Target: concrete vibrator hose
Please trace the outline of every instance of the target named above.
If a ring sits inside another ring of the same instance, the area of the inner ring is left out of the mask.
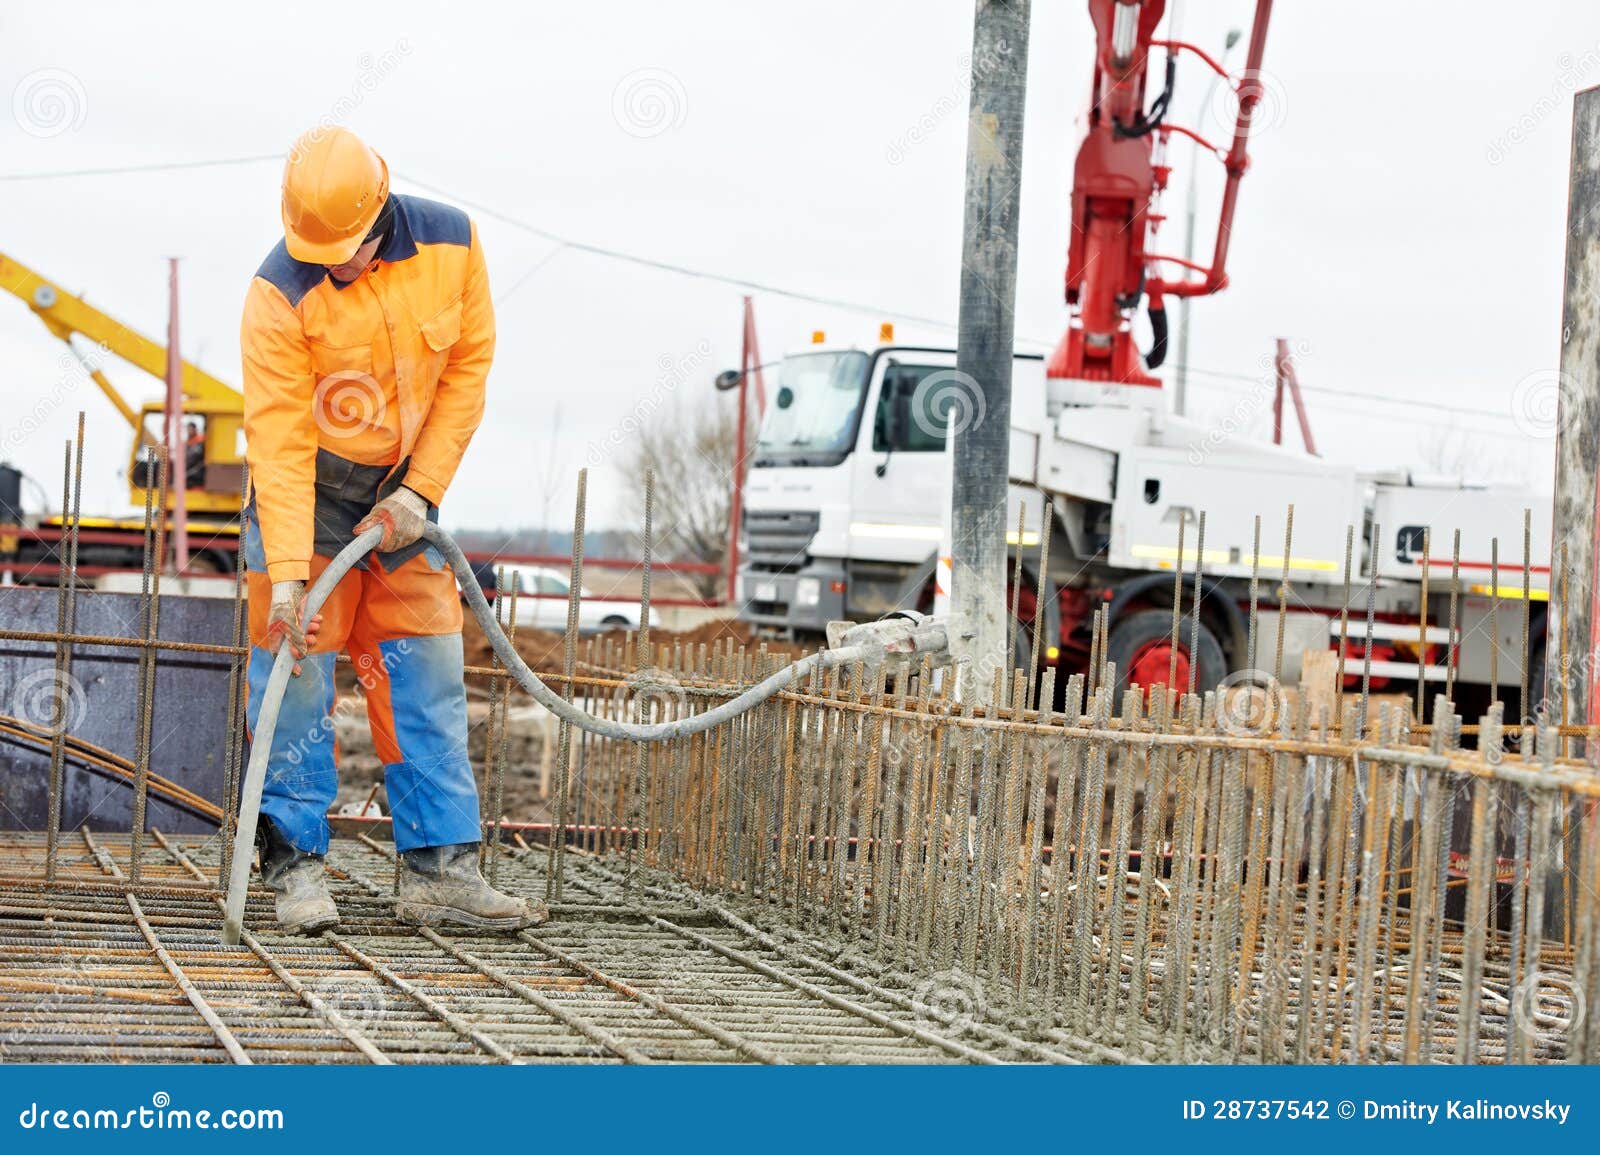
[[[808,655],[724,703],[703,712],[678,719],[651,723],[629,723],[595,716],[561,696],[527,666],[503,632],[462,549],[438,526],[429,522],[422,536],[448,560],[474,615],[500,662],[526,691],[561,720],[604,738],[652,742],[684,737],[714,728],[748,711],[818,668],[825,669],[856,662],[876,666],[892,658],[915,653],[944,654],[949,646],[943,623],[908,613],[848,628],[839,637],[837,646]],[[287,640],[277,650],[253,734],[235,835],[222,939],[225,945],[236,946],[240,940],[260,807],[274,733],[294,662]],[[382,540],[383,527],[373,527],[358,536],[335,556],[308,590],[300,613],[306,621],[316,614],[339,581]]]

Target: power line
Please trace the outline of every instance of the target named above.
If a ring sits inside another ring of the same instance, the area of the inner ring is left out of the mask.
[[[1333,387],[1301,384],[1300,391],[1342,400],[1362,401],[1463,415],[1479,416],[1503,422],[1508,415],[1508,411],[1486,409],[1455,404],[1447,405],[1439,403]],[[1272,382],[1262,378],[1239,373],[1205,369],[1197,366],[1189,366],[1189,372],[1230,381],[1247,382],[1265,388],[1272,387]],[[1199,382],[1204,387],[1240,394],[1247,391],[1224,385],[1207,382]]]
[[[876,316],[903,320],[953,332],[957,328],[954,323],[894,309],[801,291],[666,261],[618,249],[577,240],[519,219],[493,207],[458,195],[450,191],[408,175],[396,172],[397,176],[415,186],[451,200],[476,212],[558,245],[644,267],[814,304]]]
[[[883,318],[898,319],[948,331],[957,329],[952,322],[866,303],[801,291],[663,260],[628,251],[574,239],[513,216],[484,203],[460,196],[439,186],[397,171],[394,175],[419,188],[447,198],[478,213],[563,247],[643,267],[762,293]],[[18,182],[149,173],[213,167],[237,166],[282,159],[282,152],[201,161],[157,163],[96,168],[0,174],[0,182]]]
[[[402,180],[565,249],[572,249],[646,268],[865,315],[903,320],[946,331],[954,331],[957,326],[951,322],[866,303],[801,291],[667,261],[624,250],[577,240],[534,224],[416,177],[396,172]],[[195,161],[185,161],[24,173],[0,173],[0,182],[13,182],[107,176],[238,166],[282,160],[282,152]],[[1335,387],[1302,384],[1302,392],[1343,400],[1363,401],[1457,415],[1473,415],[1504,422],[1505,412],[1421,401]],[[1267,384],[1260,376],[1190,365],[1188,371],[1202,376],[1263,386]],[[1018,335],[1017,342],[1048,347],[1052,341]],[[1239,393],[1219,385],[1199,382],[1204,387]]]
[[[0,173],[0,182],[19,182],[148,173],[209,168],[241,166],[269,161],[283,161],[284,153],[273,153],[248,156],[181,162],[164,162],[66,170],[56,170],[14,173]]]

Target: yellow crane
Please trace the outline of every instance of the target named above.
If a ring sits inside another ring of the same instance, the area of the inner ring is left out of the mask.
[[[164,401],[147,401],[135,409],[106,377],[98,363],[84,356],[71,340],[77,335],[165,382],[167,365],[167,348],[117,320],[0,251],[0,288],[21,299],[56,337],[61,339],[97,386],[135,431],[127,472],[130,502],[142,507],[146,499],[146,486],[157,479],[149,477],[141,454],[145,446],[161,444]],[[198,463],[175,463],[190,470],[186,499],[187,513],[201,515],[194,529],[222,530],[221,521],[238,518],[243,467],[242,440],[243,397],[240,392],[185,359],[180,367],[185,421],[197,420],[203,431],[203,453]],[[93,519],[103,527],[122,525],[127,519]],[[91,528],[91,520],[85,517],[83,527]]]

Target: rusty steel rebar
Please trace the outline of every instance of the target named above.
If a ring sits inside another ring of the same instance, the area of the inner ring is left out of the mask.
[[[1342,700],[1355,527],[1347,541],[1336,715],[1279,703],[1295,512],[1286,515],[1270,708],[1245,721],[1197,671],[1206,559],[1201,511],[1191,574],[1180,519],[1170,643],[1182,642],[1183,586],[1192,581],[1189,686],[1120,688],[1104,606],[1093,611],[1089,670],[1066,679],[1060,707],[1053,668],[1034,684],[1048,565],[1047,506],[1028,669],[1019,669],[1020,534],[1008,659],[984,705],[957,696],[931,654],[865,669],[795,663],[764,646],[651,644],[649,580],[655,530],[653,480],[645,486],[645,564],[639,627],[628,639],[577,642],[585,487],[580,476],[560,697],[593,716],[618,721],[700,719],[775,678],[772,695],[710,728],[687,727],[653,745],[611,733],[559,732],[550,823],[506,822],[507,714],[521,688],[492,666],[488,738],[483,766],[486,872],[507,890],[546,894],[558,920],[512,940],[413,932],[394,921],[378,821],[335,843],[328,860],[345,924],[312,940],[273,932],[265,891],[246,891],[242,950],[214,945],[219,886],[231,826],[203,845],[151,831],[158,853],[144,854],[144,797],[215,806],[157,774],[147,732],[159,651],[160,519],[147,519],[149,582],[137,639],[143,712],[129,759],[50,728],[6,724],[14,735],[132,779],[135,820],[126,836],[84,832],[81,852],[63,846],[58,831],[0,835],[0,1032],[23,1058],[58,1059],[110,1047],[117,1057],[300,1061],[1057,1061],[1584,1062],[1600,1057],[1600,1036],[1579,1009],[1600,991],[1600,774],[1561,747],[1584,726],[1506,725],[1498,700],[1475,726],[1464,726],[1450,697],[1459,656],[1459,533],[1453,549],[1445,685],[1424,725],[1418,703],[1380,704],[1370,694],[1378,556],[1369,550],[1360,698]],[[1258,660],[1259,517],[1251,566],[1250,662]],[[243,649],[236,579],[232,645],[210,647],[237,658]],[[1418,662],[1427,660],[1429,606],[1418,606]],[[87,642],[58,614],[57,647]],[[231,671],[229,741],[238,722],[237,660]],[[237,804],[236,764],[224,764],[224,802]],[[1548,910],[1562,911],[1565,934],[1546,937]]]

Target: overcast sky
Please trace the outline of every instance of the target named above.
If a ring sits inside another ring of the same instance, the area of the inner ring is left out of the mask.
[[[570,511],[572,474],[590,463],[593,521],[610,525],[633,517],[615,469],[611,434],[645,397],[680,405],[716,405],[709,378],[738,358],[741,288],[584,252],[533,232],[867,307],[863,312],[755,291],[762,352],[771,358],[823,328],[831,341],[872,343],[880,318],[956,319],[971,3],[966,0],[552,4],[257,5],[149,2],[1,7],[0,249],[156,338],[165,333],[165,257],[182,257],[182,352],[224,380],[239,383],[238,318],[249,277],[278,237],[279,160],[163,171],[18,179],[43,174],[281,155],[299,133],[330,117],[357,131],[386,157],[399,190],[459,201],[477,217],[498,302],[499,342],[486,420],[444,504],[446,525],[486,527],[536,523],[546,465],[562,478],[557,509]],[[1265,52],[1267,94],[1236,221],[1227,292],[1193,306],[1192,409],[1265,429],[1262,358],[1277,335],[1294,338],[1320,449],[1370,467],[1452,458],[1549,490],[1572,91],[1600,83],[1600,4],[1352,1],[1338,5],[1278,4]],[[1035,0],[1027,104],[1017,330],[1041,349],[1060,336],[1070,174],[1088,94],[1093,40],[1083,0]],[[91,384],[63,389],[59,345],[18,301],[0,299],[0,426],[7,455],[54,494],[77,409],[89,415],[85,512],[123,510],[128,429]],[[1200,252],[1209,252],[1221,166],[1176,144],[1165,251],[1180,251],[1184,181],[1200,180]],[[1229,26],[1249,27],[1251,2],[1175,5],[1180,34],[1217,50]],[[1201,108],[1207,73],[1184,60],[1172,118],[1221,140],[1225,102]],[[158,395],[159,383],[116,361],[109,373],[135,400]],[[899,321],[901,339],[949,343],[953,331]]]

